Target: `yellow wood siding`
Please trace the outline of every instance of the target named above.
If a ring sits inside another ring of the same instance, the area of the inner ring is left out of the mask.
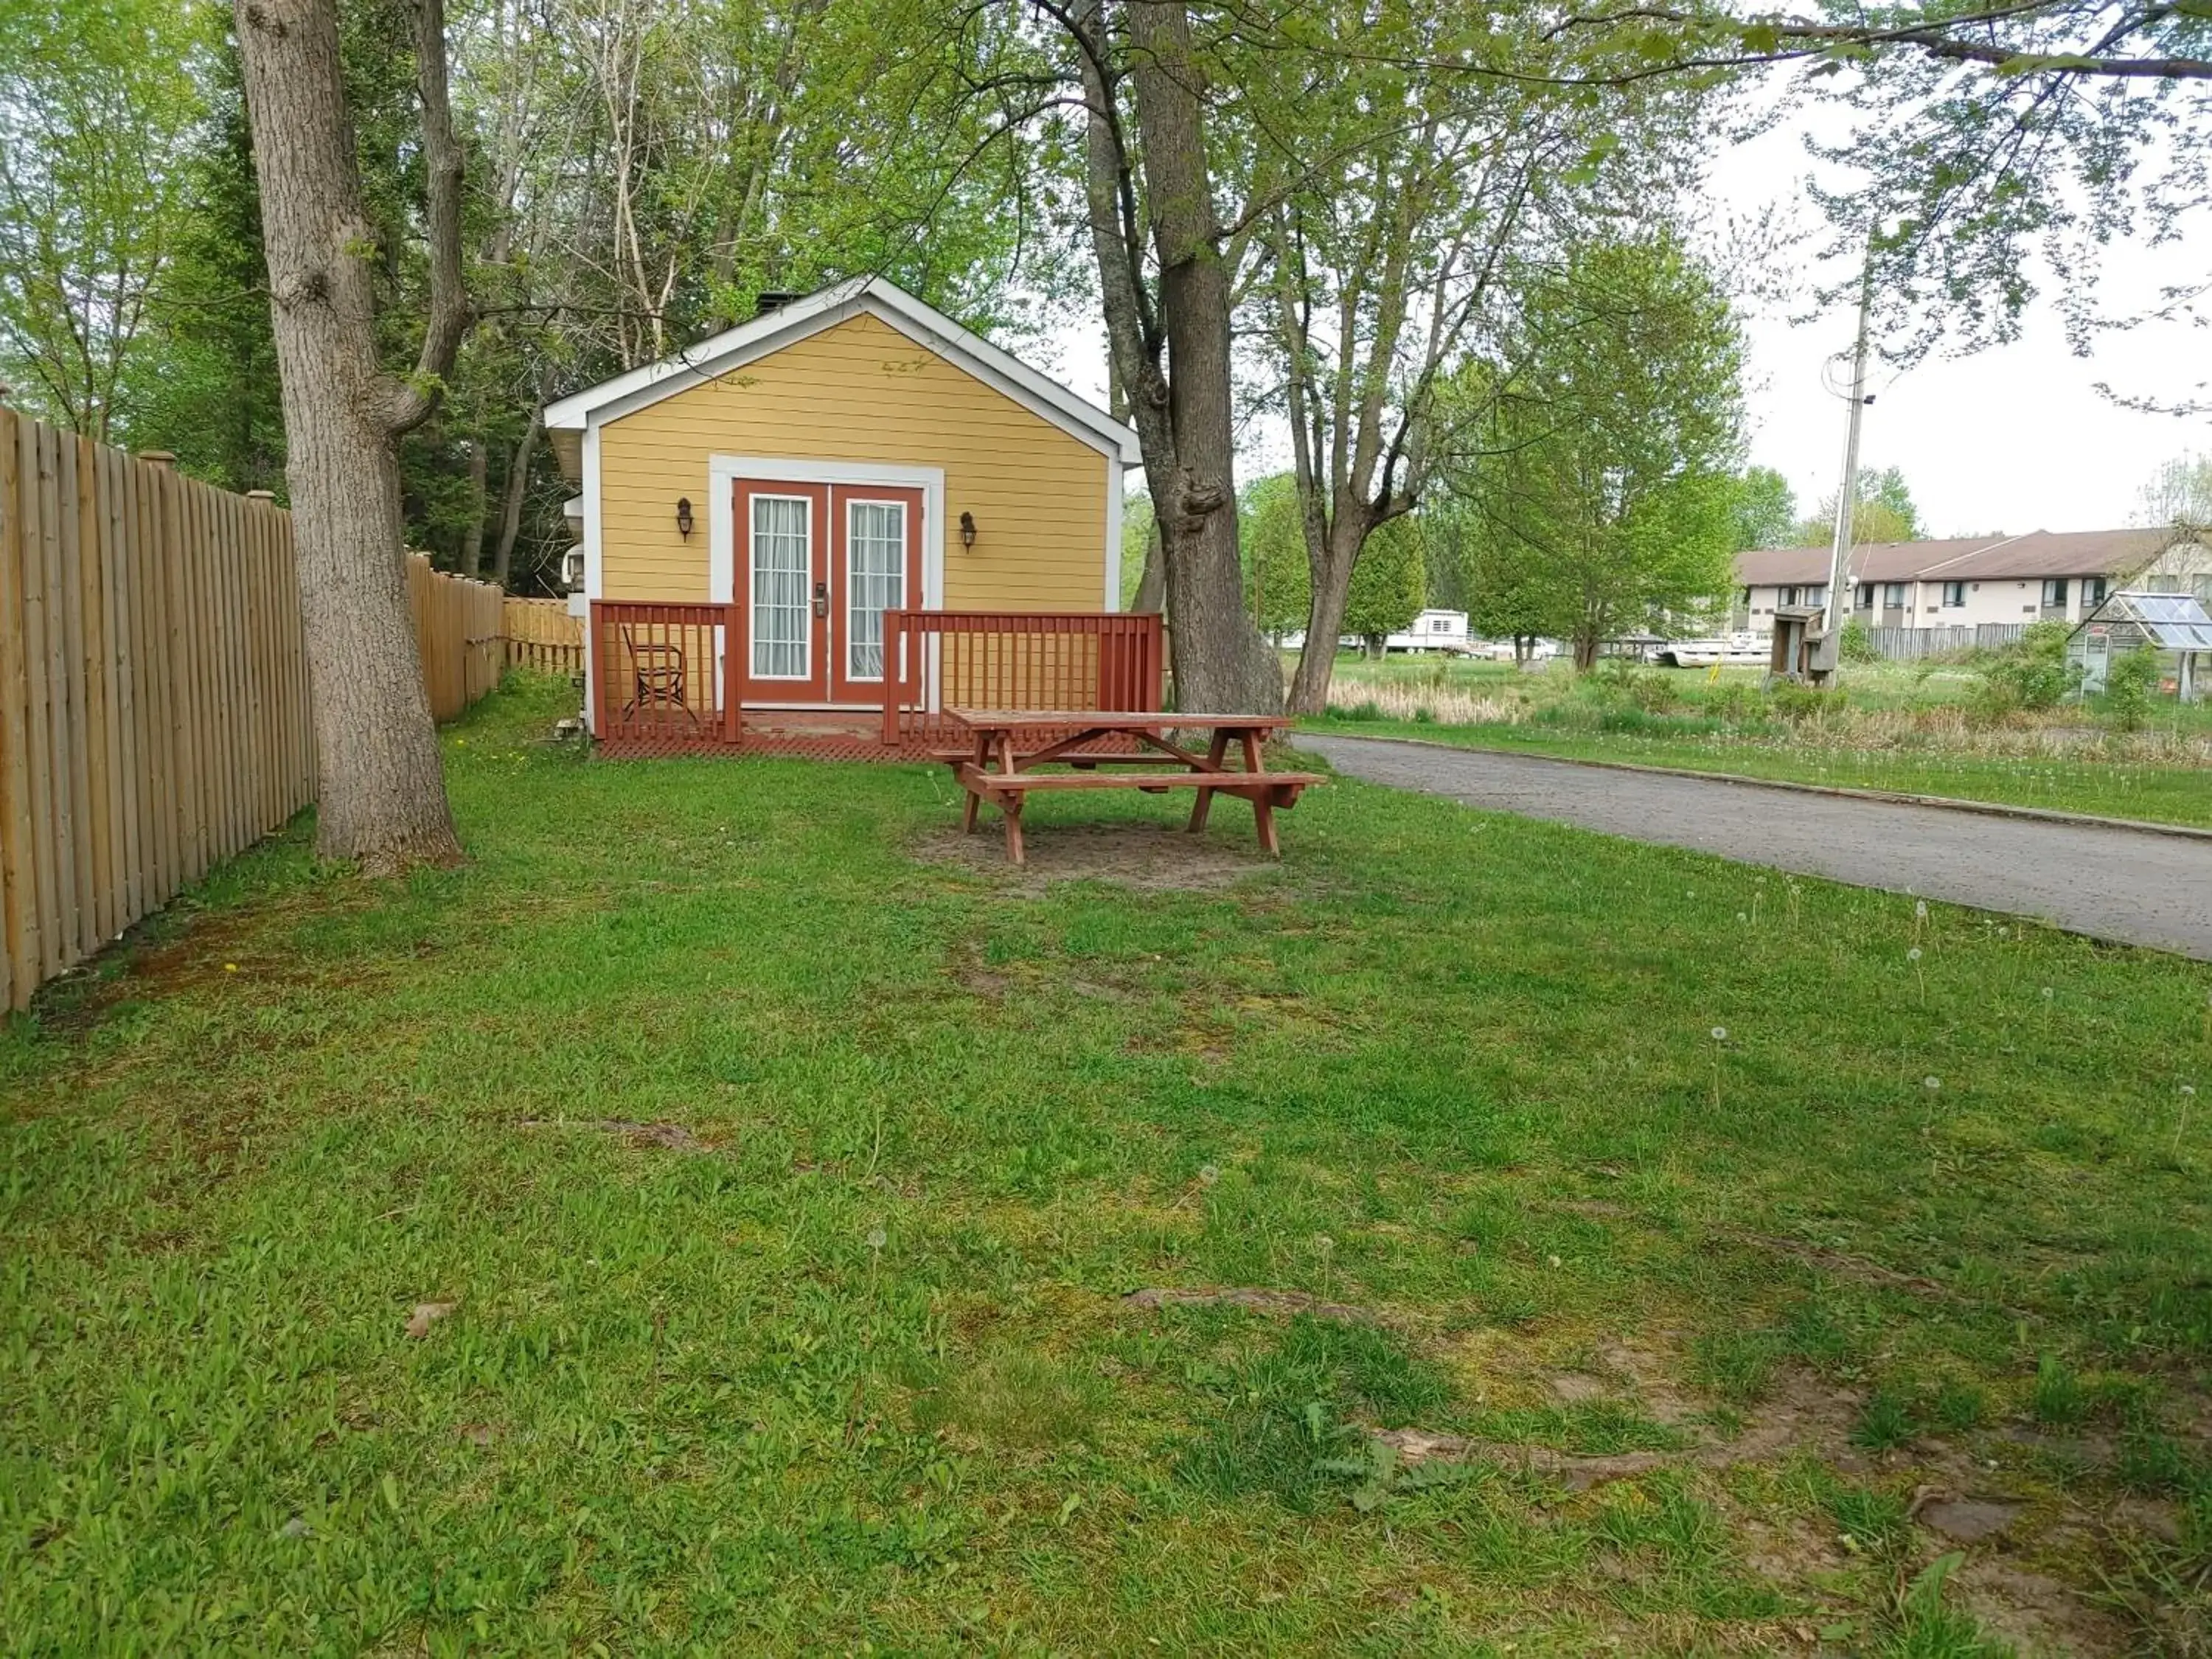
[[[944,469],[944,592],[946,608],[1097,611],[1105,607],[1107,489],[1120,489],[1121,465],[881,322],[863,313],[722,376],[606,423],[599,435],[602,598],[699,603],[708,599],[710,457],[716,453]],[[678,498],[691,500],[698,523],[687,541],[675,526]],[[957,525],[963,511],[973,514],[979,530],[973,550],[959,545]]]

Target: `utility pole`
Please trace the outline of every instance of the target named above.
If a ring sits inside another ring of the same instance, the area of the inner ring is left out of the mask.
[[[1851,580],[1850,559],[1863,413],[1872,399],[1866,392],[1872,265],[1870,248],[1863,270],[1852,369],[1844,465],[1832,533],[1831,563],[1823,633],[1815,645],[1810,674],[1815,685],[1831,686],[1839,679],[1842,632],[1849,614]]]

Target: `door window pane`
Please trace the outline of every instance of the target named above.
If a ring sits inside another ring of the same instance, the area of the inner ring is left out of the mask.
[[[804,678],[807,676],[809,645],[810,502],[805,498],[752,496],[751,550],[751,672],[756,677]]]
[[[905,505],[898,502],[854,501],[848,504],[848,677],[854,679],[879,679],[884,675],[884,611],[904,605]]]

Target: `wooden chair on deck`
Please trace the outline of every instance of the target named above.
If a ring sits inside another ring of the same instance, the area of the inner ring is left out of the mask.
[[[630,624],[623,624],[618,632],[634,667],[634,694],[621,711],[626,720],[658,704],[669,704],[681,710],[696,727],[699,723],[698,713],[690,706],[686,694],[686,658],[683,647],[671,643],[638,641]]]

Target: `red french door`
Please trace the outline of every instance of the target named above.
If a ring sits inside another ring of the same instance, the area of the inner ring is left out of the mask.
[[[922,494],[919,489],[839,484],[830,490],[831,700],[842,703],[880,706],[883,678],[884,611],[916,606],[921,602]]]
[[[734,629],[727,647],[738,700],[744,704],[881,704],[884,611],[918,605],[921,598],[922,493],[919,489],[738,479],[732,486]]]
[[[830,603],[828,544],[831,513],[829,488],[817,484],[738,479],[733,483],[733,635],[727,647],[738,696],[743,703],[818,703],[829,701]]]

